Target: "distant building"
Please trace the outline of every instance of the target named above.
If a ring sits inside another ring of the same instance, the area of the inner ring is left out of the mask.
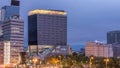
[[[116,58],[120,58],[120,44],[113,44],[113,56]]]
[[[79,55],[84,55],[85,53],[85,48],[80,48],[80,50],[72,52],[75,53],[77,53]]]
[[[10,42],[6,44],[5,45],[7,46],[3,48],[5,49],[6,48],[6,52],[4,53],[8,53],[10,54],[6,55],[6,59],[5,64],[8,63],[18,63],[19,59],[19,52],[23,52],[24,50],[24,22],[21,20],[20,20],[18,15],[15,15],[11,16],[12,17],[8,20],[3,22],[3,27],[2,25],[3,29],[3,37],[4,41]],[[7,60],[8,59],[10,60]]]
[[[120,31],[111,31],[107,33],[107,44],[111,44],[118,43],[120,44]]]
[[[85,54],[85,48],[81,48],[79,52],[79,54]]]
[[[87,56],[91,56],[92,55],[98,57],[113,57],[113,49],[111,44],[104,44],[93,42],[87,42],[85,48],[85,55]]]
[[[67,16],[65,11],[57,10],[40,10],[39,9],[35,10],[29,11],[28,22],[28,40],[29,46],[34,47],[38,45],[38,46],[37,50],[38,48],[40,52],[41,50],[41,46],[42,48],[42,50],[49,50],[47,51],[51,50],[56,49],[52,52],[57,53],[68,53],[67,48]],[[31,49],[33,49],[32,47]],[[51,49],[52,48],[54,49]]]
[[[73,52],[71,47],[69,46],[71,45],[67,45],[69,55],[72,55]]]

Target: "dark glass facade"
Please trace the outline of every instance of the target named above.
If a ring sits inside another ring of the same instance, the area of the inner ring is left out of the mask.
[[[11,5],[17,6],[21,5],[20,4],[19,0],[11,0]]]
[[[120,56],[120,44],[113,44],[113,54],[115,58],[119,58]]]
[[[2,6],[1,13],[1,17],[2,21],[9,20],[11,16],[15,15],[19,15],[19,6],[4,6],[3,8]]]
[[[28,25],[28,30],[29,34],[28,32],[28,37],[29,41],[28,44],[35,45],[37,45],[37,15],[33,15],[28,17],[29,18],[28,21],[29,22]]]
[[[29,15],[28,20],[28,35],[29,45],[67,45],[67,17],[66,15],[52,14],[35,14],[33,15]],[[65,12],[63,11],[58,11],[61,12]],[[53,11],[55,11],[54,9]]]
[[[111,31],[107,33],[107,42],[108,44],[112,44],[116,43],[120,44],[120,31]]]

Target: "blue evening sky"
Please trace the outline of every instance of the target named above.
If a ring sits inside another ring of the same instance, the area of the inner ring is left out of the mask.
[[[29,10],[38,9],[48,9],[65,10],[68,14],[68,44],[70,44],[74,49],[78,49],[84,45],[85,45],[85,42],[90,41],[99,40],[105,42],[106,40],[106,32],[113,30],[120,30],[120,0],[20,0],[21,2],[21,7],[20,5],[21,11],[21,17],[25,22],[25,42],[27,42],[27,14]],[[4,6],[5,5],[9,5],[10,0],[0,0],[0,7]]]

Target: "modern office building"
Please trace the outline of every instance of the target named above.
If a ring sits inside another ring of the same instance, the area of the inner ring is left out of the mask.
[[[1,19],[2,21],[7,20],[13,15],[19,15],[19,1],[17,0],[11,0],[11,5],[10,6],[6,6],[2,7],[1,12]]]
[[[1,54],[0,59],[2,62],[1,58],[3,58],[4,64],[8,64],[12,63],[16,64],[20,62],[20,52],[23,52],[24,46],[24,23],[21,19],[20,21],[19,12],[19,2],[20,4],[19,0],[11,0],[11,4],[10,6],[6,6],[2,7],[1,12],[1,18],[0,29],[3,29],[1,30],[3,31],[0,30],[0,44],[1,42],[0,47],[0,52]],[[5,56],[2,56],[3,55]]]
[[[110,44],[114,44],[115,43],[120,44],[120,31],[111,31],[107,33],[107,43]]]
[[[48,47],[52,47],[50,46],[57,48],[55,49],[60,51],[56,51],[56,52],[60,52],[61,49],[61,53],[62,51],[66,51],[67,52],[65,48],[66,46],[67,48],[67,16],[65,11],[57,10],[42,10],[39,9],[35,10],[29,11],[28,22],[28,40],[29,46],[34,45],[38,45],[38,47],[46,47],[44,48]],[[41,50],[39,48],[37,49]],[[56,47],[59,46],[61,47]]]
[[[11,49],[9,50],[10,49],[6,49],[10,51],[7,51],[7,53],[10,53],[6,56],[8,57],[6,58],[10,60],[5,62],[8,63],[18,63],[19,59],[19,53],[22,52],[23,52],[24,46],[24,22],[20,20],[18,15],[15,15],[11,16],[12,17],[8,20],[3,22],[3,27],[2,25],[3,29],[3,35],[4,41],[6,41],[10,42],[9,45],[10,46],[6,46],[4,49],[8,47],[9,48]],[[10,57],[7,56],[9,55]]]
[[[85,55],[89,57],[90,56],[92,55],[96,57],[113,57],[113,51],[112,44],[106,44],[95,42],[87,42],[85,48]]]

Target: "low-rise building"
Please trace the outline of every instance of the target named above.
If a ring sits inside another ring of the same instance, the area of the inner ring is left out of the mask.
[[[92,55],[96,57],[113,57],[113,51],[112,44],[105,44],[98,42],[88,42],[86,43],[85,52],[86,57],[87,56],[91,56]]]
[[[69,55],[72,55],[72,48],[69,46],[71,45],[67,45]]]

